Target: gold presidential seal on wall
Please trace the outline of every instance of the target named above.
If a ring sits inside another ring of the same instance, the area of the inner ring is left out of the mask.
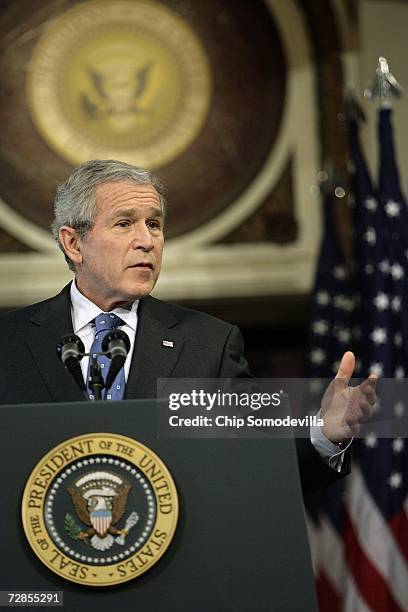
[[[108,433],[91,433],[67,440],[51,450],[36,465],[27,482],[22,499],[22,517],[25,533],[31,547],[42,562],[55,573],[66,579],[83,585],[108,586],[128,581],[144,573],[158,561],[169,547],[175,531],[178,517],[178,496],[172,477],[163,461],[151,450],[136,440],[121,435]]]
[[[34,123],[49,147],[65,160],[74,165],[88,159],[97,158],[114,158],[151,168],[164,166],[177,157],[190,146],[202,128],[210,107],[211,83],[210,67],[203,46],[191,27],[176,13],[157,2],[146,0],[91,0],[82,3],[62,14],[38,41],[29,66],[27,86],[28,104]]]

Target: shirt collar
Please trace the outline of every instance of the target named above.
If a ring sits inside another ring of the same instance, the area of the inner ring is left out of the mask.
[[[78,333],[82,329],[91,323],[92,323],[96,316],[103,312],[100,308],[91,301],[80,292],[77,287],[74,279],[71,284],[70,292],[72,311],[72,318],[74,333]],[[139,300],[135,300],[130,309],[121,308],[121,307],[116,308],[111,311],[121,318],[132,330],[136,331],[137,323],[137,311],[139,303]]]

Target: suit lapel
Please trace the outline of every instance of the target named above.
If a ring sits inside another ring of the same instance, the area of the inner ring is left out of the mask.
[[[166,378],[170,376],[181,354],[184,342],[176,328],[179,322],[168,305],[151,297],[146,297],[140,301],[139,307],[137,332],[130,370],[124,399],[152,398],[156,396],[157,378]],[[62,335],[68,333],[73,333],[70,296],[70,284],[56,297],[42,304],[30,319],[26,342],[52,400],[56,402],[65,401],[82,401],[84,398],[72,377],[57,357],[56,347]]]
[[[177,328],[178,320],[169,306],[151,297],[142,299],[139,305],[137,333],[130,371],[126,388],[125,399],[148,398],[156,397],[156,390],[157,378],[166,378],[170,376],[181,354],[184,343],[179,334]]]
[[[62,335],[73,332],[71,313],[70,290],[70,285],[67,285],[60,294],[44,303],[30,319],[26,342],[39,370],[42,379],[53,401],[80,401],[84,399],[73,378],[60,361],[56,353],[56,347]]]

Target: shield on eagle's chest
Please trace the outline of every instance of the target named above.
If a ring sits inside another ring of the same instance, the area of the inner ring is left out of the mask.
[[[90,513],[90,518],[92,525],[98,534],[102,536],[106,535],[111,523],[112,515],[110,510],[97,510]]]

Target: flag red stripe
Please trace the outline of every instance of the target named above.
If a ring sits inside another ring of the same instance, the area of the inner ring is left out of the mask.
[[[399,514],[395,515],[388,524],[391,531],[393,535],[397,545],[400,549],[408,564],[408,519],[403,509]]]
[[[386,582],[362,549],[356,537],[352,522],[348,513],[346,514],[344,533],[345,549],[345,557],[351,573],[362,597],[370,608],[378,612],[404,612],[397,603],[393,597]]]
[[[318,603],[320,612],[341,612],[341,598],[324,571],[320,571],[315,581]]]

